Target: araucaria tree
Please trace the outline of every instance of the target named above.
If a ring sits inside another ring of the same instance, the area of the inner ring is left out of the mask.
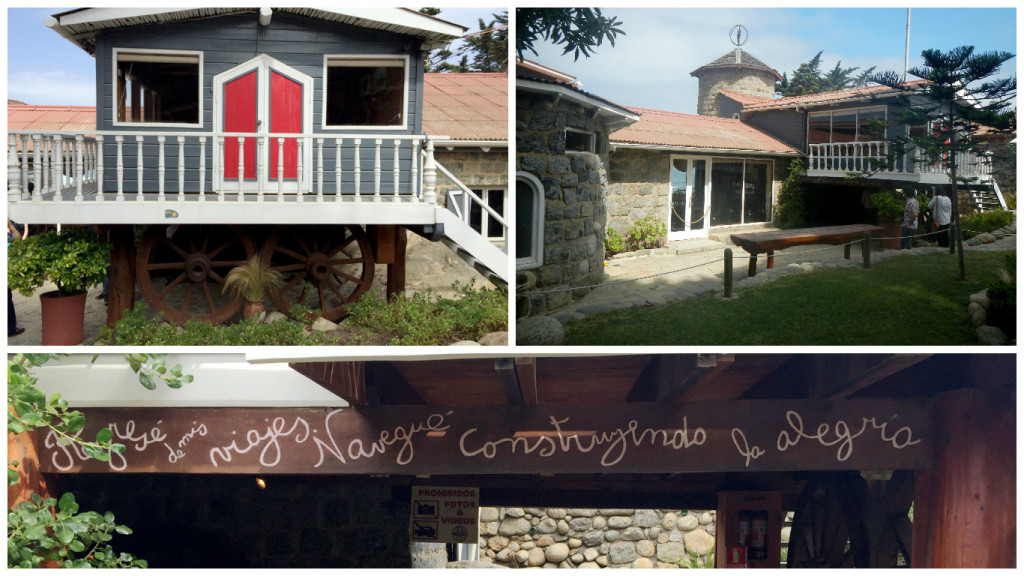
[[[953,215],[951,232],[955,231],[955,247],[959,256],[959,278],[966,279],[957,185],[975,180],[958,173],[958,160],[980,157],[980,149],[972,135],[982,127],[995,131],[1015,131],[1015,110],[1010,108],[1016,96],[1016,78],[991,79],[1014,54],[1003,52],[976,53],[973,46],[962,46],[946,52],[930,49],[922,52],[923,65],[909,69],[908,74],[925,81],[907,83],[901,75],[892,71],[875,75],[872,81],[904,92],[904,110],[896,119],[890,118],[889,123],[925,128],[887,139],[891,144],[889,157],[873,162],[873,169],[884,169],[904,158],[928,166],[941,166],[949,176],[949,192]]]

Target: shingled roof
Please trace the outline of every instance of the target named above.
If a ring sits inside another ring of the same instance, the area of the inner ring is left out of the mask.
[[[797,154],[797,150],[784,142],[739,120],[630,107],[640,118],[637,123],[612,133],[609,139],[614,143],[634,144],[656,147],[671,147],[713,150],[725,150],[767,152],[783,154]]]
[[[691,76],[699,77],[711,69],[732,68],[758,69],[771,73],[778,81],[782,81],[782,76],[772,68],[747,52],[737,48],[710,62],[691,72]]]
[[[453,141],[491,141],[508,143],[508,76],[504,73],[425,73],[424,78],[423,111],[423,128],[428,134],[449,135]]]
[[[871,86],[776,99],[765,99],[759,102],[744,102],[734,97],[736,93],[728,93],[722,91],[726,96],[736,99],[744,105],[744,111],[751,111],[788,108],[788,107],[835,103],[852,100],[862,100],[882,96],[895,96],[902,93],[894,88],[882,85],[875,85]],[[908,81],[903,86],[912,87],[925,84],[927,80]]]

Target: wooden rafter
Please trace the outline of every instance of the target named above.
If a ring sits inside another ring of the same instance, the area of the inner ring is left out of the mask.
[[[514,406],[520,406],[524,405],[524,400],[516,372],[515,360],[512,358],[496,358],[494,362],[494,366],[508,403]]]
[[[367,404],[365,366],[363,362],[315,362],[313,363],[293,363],[288,365],[293,369],[312,380],[329,391],[345,400],[354,407]]]
[[[531,406],[538,404],[537,361],[535,357],[517,357],[515,360],[515,368],[524,405]]]
[[[896,374],[929,358],[931,354],[898,354],[888,355],[845,356],[837,358],[838,362],[816,363],[815,380],[811,382],[812,388],[810,397],[814,398],[837,399],[849,396],[880,381]]]

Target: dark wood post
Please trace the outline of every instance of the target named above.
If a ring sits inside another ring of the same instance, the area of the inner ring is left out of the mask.
[[[401,226],[394,226],[394,257],[392,262],[387,265],[387,296],[390,301],[392,296],[404,292],[406,285],[406,264],[407,230]]]
[[[1015,398],[1009,392],[1002,395],[971,388],[950,392],[937,397],[934,409],[936,455],[933,469],[915,471],[912,568],[1011,568],[1016,566]]]
[[[133,309],[135,301],[135,264],[136,254],[133,227],[129,225],[117,225],[108,227],[110,237],[113,247],[110,256],[108,291],[107,326],[112,328],[123,316],[125,312]]]

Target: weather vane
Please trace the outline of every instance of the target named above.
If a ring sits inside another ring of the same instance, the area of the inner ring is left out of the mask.
[[[733,44],[738,47],[744,45],[748,38],[748,32],[745,26],[738,24],[731,28],[730,33],[730,37]]]

